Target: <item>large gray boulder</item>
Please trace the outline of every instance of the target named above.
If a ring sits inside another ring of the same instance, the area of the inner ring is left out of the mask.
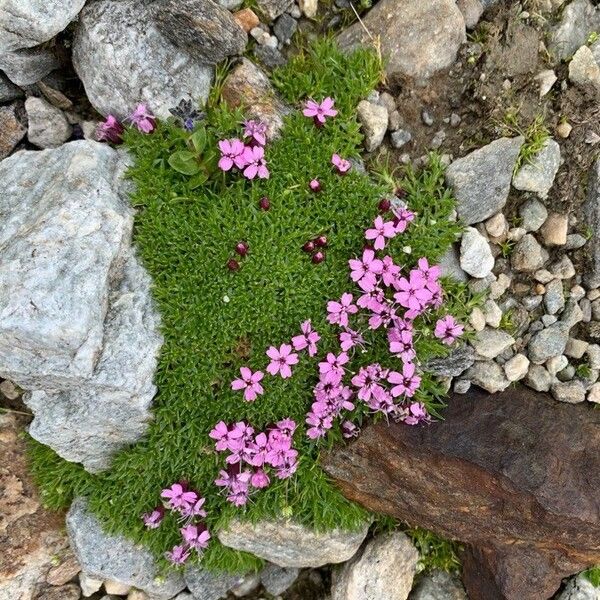
[[[0,67],[14,84],[21,86],[31,85],[36,83],[53,71],[61,67],[61,62],[53,49],[45,46],[30,48],[0,53]]]
[[[513,172],[524,138],[520,136],[513,138],[501,138],[454,161],[448,168],[446,172],[446,181],[451,187],[457,200],[457,212],[461,220],[468,225],[481,222],[499,212],[506,203],[510,189]]]
[[[125,163],[116,151],[97,142],[80,141],[42,152],[20,152],[0,163],[0,179],[6,184],[0,203],[3,227],[0,233],[0,375],[33,392],[25,398],[35,415],[30,434],[68,460],[80,462],[92,472],[107,467],[115,450],[136,440],[145,429],[155,388],[152,381],[161,342],[158,317],[150,298],[150,280],[130,248],[133,213],[119,181]]]
[[[158,117],[168,117],[168,108],[175,106],[182,97],[196,101],[205,101],[209,93],[213,72],[211,67],[201,63],[188,52],[176,46],[163,35],[152,21],[155,9],[149,4],[132,0],[101,0],[88,4],[81,14],[73,45],[73,64],[84,85],[90,102],[103,116],[112,113],[121,118],[125,117],[141,102],[145,102]]]
[[[169,600],[186,586],[181,574],[173,570],[160,571],[151,553],[146,549],[121,536],[105,533],[97,517],[91,513],[84,498],[75,498],[66,518],[67,530],[71,546],[83,571],[91,577],[102,580],[110,580],[138,588],[157,600]]]
[[[414,78],[418,80],[428,78],[436,72],[449,66],[454,62],[459,47],[466,39],[466,30],[463,16],[456,4],[455,0],[405,0],[401,3],[394,0],[380,0],[366,15],[361,22],[357,22],[341,33],[338,39],[341,46],[347,48],[353,48],[364,42],[368,44],[374,36],[379,38],[382,53],[386,59],[386,70],[388,74]]]
[[[219,541],[226,546],[251,553],[282,567],[302,568],[307,567],[318,567],[328,564],[334,564],[347,561],[354,555],[367,535],[368,523],[356,531],[333,530],[325,532],[317,532],[302,525],[288,520],[272,521],[262,521],[253,523],[234,520],[227,528],[218,533]]]
[[[84,6],[86,0],[3,0],[0,4],[0,54],[9,51],[33,47],[49,40],[66,28]]]
[[[565,7],[560,20],[551,33],[549,41],[549,49],[556,58],[564,60],[572,56],[581,46],[586,44],[589,34],[600,30],[600,9],[588,0],[574,0]]]

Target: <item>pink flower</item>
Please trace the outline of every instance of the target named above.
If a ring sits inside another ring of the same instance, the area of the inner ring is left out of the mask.
[[[158,528],[163,519],[164,515],[164,507],[160,506],[148,513],[144,513],[142,516],[142,519],[146,528],[151,529]]]
[[[441,275],[441,267],[437,265],[430,266],[428,262],[427,258],[423,257],[418,260],[418,272],[421,273],[425,280],[425,286],[429,288],[431,292],[435,292],[439,286],[438,283],[439,278]]]
[[[299,359],[297,354],[292,352],[292,346],[288,344],[282,344],[279,349],[279,350],[273,346],[268,349],[266,353],[271,360],[266,369],[268,373],[274,376],[279,373],[284,379],[292,376],[291,366],[297,364]]]
[[[99,123],[96,129],[96,139],[99,141],[103,141],[118,144],[122,143],[122,135],[124,131],[124,128],[114,115],[109,114],[104,123]]]
[[[358,313],[358,307],[353,302],[353,295],[349,293],[344,293],[339,302],[333,301],[329,301],[327,305],[328,316],[327,319],[330,324],[337,324],[343,327],[347,327],[349,323],[349,315]]]
[[[381,369],[380,365],[375,363],[365,367],[361,367],[358,373],[351,380],[352,385],[358,388],[358,398],[368,403],[373,397],[382,399],[385,391],[380,383],[382,378],[385,374]]]
[[[241,367],[240,370],[241,377],[231,382],[231,388],[234,390],[244,390],[244,399],[248,402],[254,401],[258,396],[263,394],[264,390],[260,382],[264,378],[264,373],[261,371],[252,372],[248,367]]]
[[[359,428],[350,421],[347,420],[342,423],[342,433],[343,437],[347,439],[358,436],[360,431]]]
[[[350,360],[347,354],[343,352],[337,356],[330,352],[328,353],[325,361],[319,363],[319,370],[322,378],[325,383],[330,383],[337,384],[341,382],[344,374],[344,365]]]
[[[312,179],[309,183],[309,187],[313,192],[317,192],[321,191],[322,187],[321,184],[318,179]]]
[[[270,479],[263,469],[259,469],[251,476],[251,485],[256,488],[261,489],[267,487],[270,483]]]
[[[391,208],[394,215],[394,219],[393,223],[396,231],[396,233],[403,233],[406,229],[409,223],[415,219],[415,214],[406,208],[402,207],[403,208]]]
[[[368,240],[374,240],[374,248],[377,250],[382,250],[385,246],[386,242],[386,238],[394,238],[396,234],[396,230],[392,221],[384,222],[382,216],[377,216],[374,222],[374,227],[365,231],[365,238]]]
[[[148,134],[154,130],[156,126],[156,118],[148,109],[147,105],[144,103],[140,103],[133,112],[126,120],[132,123],[140,132]]]
[[[406,415],[401,418],[403,422],[409,425],[416,425],[424,421],[429,421],[430,419],[425,407],[422,403],[418,402],[412,402],[409,407]]]
[[[189,557],[190,553],[189,549],[184,545],[175,545],[171,551],[165,553],[165,557],[173,564],[178,565],[184,564]]]
[[[425,286],[426,280],[422,277],[416,276],[414,272],[411,272],[409,280],[404,277],[399,278],[394,284],[395,289],[398,290],[394,295],[395,300],[402,306],[418,314],[432,299],[433,295],[431,291]]]
[[[295,421],[289,418],[286,418],[276,423],[277,428],[281,434],[287,437],[292,437],[297,427]]]
[[[390,352],[393,354],[398,355],[403,362],[411,362],[416,356],[413,344],[413,336],[411,331],[407,330],[400,331],[395,328],[393,328],[388,331],[388,337]]]
[[[453,316],[447,315],[437,321],[434,332],[435,337],[441,339],[444,344],[449,345],[453,344],[457,338],[461,336],[464,331],[464,327],[456,322]]]
[[[375,288],[372,290],[367,292],[358,298],[357,303],[358,306],[364,309],[368,309],[372,311],[378,311],[384,303],[385,299],[384,292],[379,288]],[[362,289],[363,285],[362,284],[363,280],[358,284]]]
[[[375,330],[382,326],[386,327],[397,318],[395,309],[388,302],[381,302],[383,303],[373,304],[371,309],[373,313],[369,320],[369,328]]]
[[[337,172],[342,175],[347,173],[351,169],[351,164],[348,160],[341,158],[336,152],[332,156],[331,161],[332,165],[336,168]]]
[[[236,138],[220,140],[218,146],[221,153],[221,158],[219,159],[218,166],[222,171],[229,171],[235,166],[240,169],[246,165],[243,155],[245,147],[242,141]]]
[[[320,104],[311,99],[307,100],[303,112],[304,116],[313,118],[316,125],[321,126],[326,122],[326,117],[335,117],[338,111],[333,108],[334,104],[334,100],[327,96]]]
[[[244,122],[244,129],[243,136],[250,139],[251,144],[253,143],[262,146],[266,144],[267,125],[262,122],[254,120],[248,120]]]
[[[178,483],[174,483],[170,488],[163,489],[161,492],[161,497],[167,500],[167,507],[173,509],[184,509],[197,501],[197,494],[184,488],[182,484]]]
[[[392,286],[398,277],[401,271],[400,267],[394,264],[393,259],[389,256],[385,256],[382,260],[382,269],[381,274],[382,280],[385,286]]]
[[[199,551],[206,548],[211,537],[205,526],[201,525],[194,525],[190,524],[180,529],[183,538],[190,548],[193,548]]]
[[[339,334],[340,348],[345,352],[356,346],[360,347],[364,350],[365,341],[363,337],[359,332],[349,329]]]
[[[311,320],[306,320],[301,325],[302,335],[294,336],[291,341],[293,346],[296,351],[300,351],[306,348],[309,356],[314,356],[317,352],[317,344],[321,339],[319,334],[315,331],[312,328]]]
[[[371,249],[364,249],[362,259],[352,259],[348,260],[351,271],[351,280],[363,285],[360,288],[367,292],[373,290],[377,281],[377,275],[381,274],[383,270],[383,262],[375,257],[375,252]]]
[[[402,373],[394,371],[389,373],[387,379],[389,383],[394,384],[394,387],[390,390],[393,397],[404,395],[411,398],[419,387],[421,382],[421,378],[415,374],[416,367],[415,367],[414,363],[405,363],[403,366]]]
[[[181,510],[182,515],[185,517],[199,517],[203,518],[207,516],[207,512],[202,508],[205,503],[205,498],[199,498],[198,501]]]
[[[257,176],[261,179],[268,179],[270,174],[264,158],[264,148],[261,146],[253,146],[255,147],[246,146],[242,155],[246,166],[242,174],[248,179],[253,179]]]
[[[306,423],[312,427],[307,429],[307,436],[311,439],[317,439],[326,435],[327,431],[333,426],[333,418],[329,416],[323,418],[318,416],[311,412],[307,413]]]

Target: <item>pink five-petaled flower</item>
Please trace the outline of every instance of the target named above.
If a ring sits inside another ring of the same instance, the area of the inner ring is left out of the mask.
[[[360,347],[364,350],[365,341],[363,337],[359,332],[349,329],[339,334],[339,340],[341,349],[345,352],[356,346]]]
[[[160,506],[150,512],[142,514],[142,519],[146,528],[151,529],[158,528],[163,519],[164,515],[164,507]]]
[[[251,145],[257,145],[264,146],[266,142],[267,125],[262,122],[254,120],[248,120],[244,122],[244,130],[243,135],[245,138],[249,138]]]
[[[409,223],[415,219],[415,214],[411,211],[403,207],[401,208],[391,208],[394,215],[394,219],[393,223],[397,233],[403,233],[406,229]]]
[[[264,373],[261,371],[252,372],[248,367],[241,367],[240,370],[241,377],[232,381],[230,386],[234,390],[244,390],[244,399],[248,402],[254,401],[258,396],[263,394],[264,390],[260,382],[264,378]]]
[[[388,382],[394,385],[391,390],[391,393],[394,398],[403,395],[411,398],[420,385],[421,379],[415,372],[416,368],[414,363],[405,363],[403,366],[402,373],[392,371],[389,373],[387,378]]]
[[[193,548],[199,551],[206,548],[211,537],[205,526],[201,525],[196,525],[190,524],[180,529],[180,532],[184,540],[190,548]]]
[[[104,122],[98,124],[96,131],[96,139],[99,141],[103,141],[118,144],[122,143],[122,135],[124,131],[124,128],[114,115],[109,114]]]
[[[259,489],[267,487],[270,483],[270,479],[264,470],[258,469],[251,477],[251,485],[256,488]]]
[[[394,238],[396,235],[396,229],[392,221],[384,222],[382,216],[377,216],[374,222],[374,227],[365,231],[365,238],[368,240],[375,240],[373,245],[376,250],[382,250],[385,246],[386,242],[386,238]]]
[[[392,354],[398,355],[403,362],[410,362],[415,358],[416,354],[413,344],[413,336],[411,330],[399,330],[395,328],[390,328],[388,332],[389,349]]]
[[[264,158],[264,148],[261,146],[246,146],[242,156],[246,166],[244,167],[243,175],[248,179],[253,179],[257,176],[261,179],[268,179],[270,174]]]
[[[349,293],[344,293],[339,302],[335,301],[328,301],[327,306],[328,315],[327,319],[330,324],[337,324],[343,327],[347,327],[349,323],[349,315],[354,314],[358,312],[358,307],[353,302],[353,295]]]
[[[347,160],[341,157],[336,153],[332,154],[331,163],[335,167],[337,172],[342,175],[346,174],[351,168],[351,163]]]
[[[317,351],[317,343],[321,340],[319,333],[312,329],[311,319],[304,321],[301,325],[302,335],[294,336],[291,341],[293,346],[296,351],[300,351],[307,348],[308,355],[312,357],[316,355]]]
[[[437,290],[439,278],[441,274],[441,267],[438,265],[429,265],[427,258],[423,257],[418,260],[418,269],[415,271],[420,274],[425,280],[425,286],[433,292]]]
[[[350,421],[347,420],[342,423],[342,434],[344,438],[348,438],[357,437],[360,431],[358,427]]]
[[[206,511],[202,508],[205,502],[205,498],[201,498],[196,502],[189,505],[185,508],[181,509],[181,512],[184,517],[199,517],[203,518],[207,516]]]
[[[409,425],[416,425],[421,422],[430,420],[429,416],[424,405],[419,402],[412,402],[409,407],[406,415],[402,418],[403,422]]]
[[[382,265],[381,278],[385,286],[392,286],[397,279],[399,275],[401,270],[399,266],[394,264],[393,259],[389,256],[385,256],[382,260]]]
[[[399,278],[394,284],[395,289],[398,290],[394,295],[395,300],[414,314],[421,311],[433,297],[432,293],[425,285],[425,279],[417,275],[415,271],[412,271],[408,280],[404,277]]]
[[[368,248],[363,251],[362,259],[352,259],[348,260],[351,271],[351,280],[361,284],[361,288],[365,291],[370,291],[374,289],[377,282],[377,276],[381,274],[383,270],[383,262],[379,259],[375,258],[375,252]]]
[[[229,171],[235,166],[241,170],[246,164],[243,155],[245,147],[242,141],[236,138],[226,139],[218,141],[218,146],[221,153],[221,158],[219,159],[218,166],[222,171]]]
[[[464,331],[464,327],[455,321],[454,317],[450,315],[446,315],[446,316],[438,320],[435,327],[434,334],[437,338],[441,339],[444,344],[449,345],[453,344],[457,338],[461,336]]]
[[[165,553],[165,557],[174,565],[179,565],[184,564],[189,557],[190,556],[190,552],[187,546],[183,545],[175,545],[171,551]]]
[[[196,493],[192,491],[188,491],[181,483],[174,483],[170,488],[166,488],[161,491],[161,497],[167,500],[167,506],[172,509],[184,509],[188,508],[190,504],[193,504],[197,501],[198,497]]]
[[[292,352],[292,346],[288,344],[282,344],[279,349],[272,346],[267,350],[266,354],[271,360],[266,369],[268,373],[274,376],[279,373],[283,379],[293,376],[291,366],[297,364],[299,359],[297,354]]]
[[[156,118],[149,110],[145,103],[140,103],[133,112],[126,120],[132,123],[140,132],[148,134],[154,130],[156,126]]]
[[[337,356],[330,352],[328,353],[325,361],[319,363],[319,369],[323,383],[339,384],[343,378],[344,372],[344,366],[349,360],[348,356],[344,351]]]
[[[307,100],[303,113],[306,117],[313,118],[316,125],[319,126],[323,125],[326,121],[326,117],[335,117],[338,111],[333,108],[334,104],[334,100],[327,96],[320,104],[311,99]]]

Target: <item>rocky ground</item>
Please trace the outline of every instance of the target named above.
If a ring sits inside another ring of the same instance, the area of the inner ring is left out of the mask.
[[[111,228],[99,226],[98,245],[86,247],[85,255],[95,266],[62,287],[53,285],[61,269],[40,259],[39,272],[54,273],[48,286],[37,289],[39,296],[64,295],[69,287],[86,285],[86,319],[70,329],[69,343],[79,349],[77,369],[49,381],[47,361],[35,362],[40,346],[52,354],[54,375],[64,365],[64,322],[54,321],[56,335],[41,342],[25,327],[16,331],[4,317],[19,305],[20,279],[10,280],[11,266],[24,256],[10,229],[25,223],[35,232],[47,221],[47,214],[32,215],[23,194],[19,211],[7,200],[0,204],[0,214],[8,225],[0,236],[0,273],[16,285],[0,287],[0,373],[8,378],[0,382],[0,443],[2,451],[0,510],[0,598],[26,600],[153,598],[153,582],[133,575],[144,562],[98,566],[86,553],[90,545],[69,547],[60,516],[44,511],[27,474],[20,432],[36,413],[32,434],[92,470],[101,468],[115,447],[138,438],[154,391],[150,383],[155,351],[160,344],[143,277],[129,249],[132,216],[122,203],[116,154],[66,144],[81,139],[91,139],[102,114],[125,116],[138,101],[147,101],[162,118],[184,96],[206,100],[217,63],[244,55],[248,57],[230,78],[224,96],[237,103],[264,86],[264,76],[249,60],[269,70],[283,63],[299,43],[325,31],[339,31],[341,44],[373,43],[388,58],[386,83],[356,108],[365,134],[366,162],[419,166],[429,150],[438,150],[448,166],[446,180],[458,199],[457,214],[469,227],[443,266],[487,299],[470,315],[471,347],[431,366],[456,393],[466,393],[473,385],[497,393],[518,382],[568,404],[600,403],[600,162],[597,157],[600,140],[600,8],[589,0],[528,0],[496,3],[492,0],[379,1],[370,10],[356,6],[361,22],[347,0],[321,5],[315,0],[256,0],[251,8],[233,0],[165,0],[157,4],[140,0],[63,0],[48,11],[40,0],[9,0],[0,7],[0,160],[22,150],[62,148],[53,173],[67,173],[66,181],[74,182],[82,174],[70,168],[73,156],[95,169],[88,192],[102,179]],[[177,598],[216,598],[229,591],[229,597],[344,600],[369,598],[458,599],[467,597],[460,581],[441,572],[415,576],[419,556],[404,534],[369,539],[349,562],[364,538],[341,544],[340,554],[317,565],[299,563],[270,567],[259,576],[212,587],[198,575],[172,585]],[[118,415],[104,431],[81,412],[80,382],[92,385]],[[12,160],[10,171],[34,178],[44,199],[57,181],[45,159]],[[598,600],[600,592],[581,576],[565,582],[557,595],[561,600]],[[97,525],[84,519],[82,508],[71,515],[71,529],[86,530],[107,548],[118,542],[100,535]],[[380,587],[375,596],[360,595],[361,584],[376,570]],[[134,330],[137,347],[135,362],[126,357],[122,336]],[[252,102],[266,119],[279,115],[281,106]],[[129,369],[115,385],[113,363],[127,363]],[[78,417],[77,428],[64,415],[65,402]],[[82,452],[86,438],[105,441]],[[65,206],[79,199],[57,192]],[[106,358],[97,369],[92,363],[99,352]],[[34,391],[23,405],[21,387]],[[116,279],[116,264],[130,266]],[[345,562],[332,575],[330,562]],[[81,214],[83,224],[100,215]],[[126,331],[131,315],[139,317]],[[64,428],[52,427],[59,417]]]

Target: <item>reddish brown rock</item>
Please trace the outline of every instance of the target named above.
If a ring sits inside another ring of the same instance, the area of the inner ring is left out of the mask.
[[[391,515],[414,526],[427,528],[447,538],[459,540],[467,544],[464,560],[464,581],[471,600],[546,600],[557,590],[563,577],[600,562],[600,413],[587,405],[566,405],[524,387],[494,395],[478,392],[450,398],[444,421],[421,427],[382,423],[366,427],[358,440],[329,454],[324,461],[324,467],[346,496],[375,511]]]

